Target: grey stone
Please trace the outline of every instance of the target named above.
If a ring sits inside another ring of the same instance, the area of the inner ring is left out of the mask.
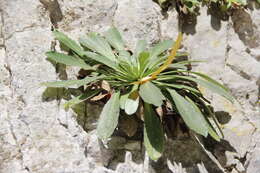
[[[119,1],[118,2],[118,6],[114,16],[114,23],[118,28],[124,36],[125,39],[129,48],[133,49],[137,41],[142,39],[147,40],[149,44],[158,42],[160,39],[160,27],[159,23],[161,18],[159,6],[154,3],[150,0],[141,0],[137,1],[125,0],[121,0]]]
[[[49,62],[45,60],[44,52],[50,50],[53,40],[50,27],[54,25],[76,40],[89,31],[103,32],[112,25],[117,26],[122,33],[129,48],[133,48],[139,39],[146,39],[150,45],[164,39],[175,39],[179,30],[178,14],[174,9],[170,10],[167,18],[161,15],[159,6],[151,0],[97,0],[85,1],[77,0],[55,1],[44,0],[38,1],[22,0],[0,1],[0,119],[0,172],[10,173],[47,172],[68,172],[123,173],[127,172],[134,173],[162,173],[171,171],[175,173],[210,172],[214,173],[219,171],[217,167],[199,145],[190,138],[179,138],[167,141],[164,157],[156,162],[149,161],[147,154],[143,156],[140,141],[129,140],[115,135],[106,147],[97,137],[95,130],[101,106],[84,104],[67,112],[63,109],[63,104],[70,96],[70,91],[64,90],[47,90],[39,85],[41,82],[67,78],[72,80],[79,71],[75,68],[67,68],[67,74],[57,74],[54,66]],[[225,137],[225,143],[214,144],[212,152],[223,168],[235,166],[230,172],[242,172],[255,173],[260,172],[259,161],[260,150],[259,135],[260,121],[259,114],[259,80],[260,76],[259,65],[259,41],[260,15],[259,10],[254,10],[242,12],[236,11],[237,15],[226,21],[214,22],[204,6],[197,17],[197,24],[191,23],[183,28],[185,32],[183,44],[183,49],[190,53],[189,59],[208,61],[193,67],[194,70],[206,73],[225,85],[229,88],[236,99],[234,105],[201,87],[201,89],[212,102],[215,111],[222,113],[224,117],[230,115],[230,119],[221,123]],[[46,6],[46,1],[54,3]],[[231,151],[226,146],[231,146]],[[60,7],[56,6],[59,1]],[[88,110],[84,111],[86,105]],[[243,21],[239,19],[243,16]]]

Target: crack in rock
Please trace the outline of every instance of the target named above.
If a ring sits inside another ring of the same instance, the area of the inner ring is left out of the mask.
[[[4,40],[6,41],[12,38],[16,33],[20,33],[25,32],[33,28],[38,27],[40,27],[35,24],[31,24],[31,25],[23,27],[21,30],[17,30],[12,33],[8,36],[7,37],[6,36]]]

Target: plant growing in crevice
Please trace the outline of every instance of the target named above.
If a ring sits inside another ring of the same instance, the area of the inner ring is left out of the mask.
[[[66,54],[52,51],[46,53],[48,60],[64,64],[68,66],[77,66],[83,69],[84,74],[81,79],[77,80],[58,81],[42,83],[48,87],[70,87],[75,86],[83,88],[82,93],[73,98],[64,105],[66,109],[86,100],[97,100],[99,97],[106,101],[100,116],[97,127],[97,133],[100,139],[108,139],[113,133],[118,126],[118,120],[120,115],[135,116],[143,121],[143,139],[147,152],[151,159],[156,160],[162,155],[164,143],[167,134],[162,122],[164,115],[168,112],[174,112],[174,116],[181,117],[189,129],[205,137],[212,136],[215,140],[219,141],[221,137],[220,129],[215,128],[217,123],[214,118],[214,115],[210,108],[210,102],[204,98],[197,85],[200,85],[226,98],[232,102],[233,99],[226,87],[204,74],[190,70],[190,64],[200,62],[198,61],[182,61],[178,62],[175,57],[183,56],[183,53],[178,52],[182,39],[182,35],[180,32],[175,43],[171,40],[163,41],[149,48],[144,40],[138,41],[134,51],[128,51],[120,34],[116,28],[112,27],[103,36],[97,33],[92,32],[83,37],[79,41],[80,45],[61,32],[57,31],[53,32],[55,38],[60,42],[62,49],[66,51]]]

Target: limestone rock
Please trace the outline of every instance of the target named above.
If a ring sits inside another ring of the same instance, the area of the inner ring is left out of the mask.
[[[244,171],[251,173],[260,172],[260,142],[259,130],[260,126],[259,99],[260,74],[259,57],[259,42],[260,15],[259,10],[250,8],[246,11],[235,11],[230,18],[216,15],[205,7],[201,7],[199,16],[181,16],[179,21],[178,14],[174,8],[168,12],[168,17],[161,14],[159,6],[151,0],[92,0],[88,1],[76,0],[41,0],[37,1],[25,0],[0,1],[0,167],[0,172],[10,173],[51,172],[121,173],[125,172],[138,173],[164,173],[168,172],[179,173],[205,172],[216,173],[221,172],[220,168],[225,168],[231,172]],[[74,78],[79,69],[71,68],[63,69],[53,65],[45,59],[44,53],[52,48],[58,49],[58,44],[55,48],[51,30],[52,26],[57,28],[75,39],[91,31],[103,32],[112,25],[118,27],[130,48],[134,47],[137,40],[145,39],[151,44],[163,39],[175,39],[178,31],[182,29],[185,33],[183,44],[183,49],[190,53],[189,59],[208,61],[192,67],[194,70],[206,73],[227,86],[236,100],[234,104],[201,88],[207,98],[211,99],[226,138],[218,144],[209,140],[203,140],[207,149],[211,151],[219,164],[214,163],[200,146],[190,138],[179,138],[167,141],[164,157],[155,162],[150,161],[142,149],[139,140],[129,140],[121,136],[113,136],[112,140],[105,145],[98,140],[95,130],[100,111],[102,106],[84,103],[67,112],[63,108],[64,102],[70,98],[73,91],[62,89],[47,89],[40,86],[41,82],[60,79]],[[180,24],[187,24],[180,28]]]

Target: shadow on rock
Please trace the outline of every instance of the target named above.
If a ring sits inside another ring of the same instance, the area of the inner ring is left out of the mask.
[[[210,3],[210,5],[208,7],[207,14],[210,15],[211,15],[211,25],[214,30],[219,31],[221,28],[221,21],[228,21],[229,18],[228,13],[221,10],[219,4],[215,3]]]
[[[222,111],[219,111],[215,112],[215,115],[217,119],[220,124],[226,124],[231,120],[231,116],[228,112]]]
[[[250,11],[255,10],[260,10],[260,3],[256,2],[258,0],[250,0],[252,1],[247,1],[248,5],[247,4],[248,9],[252,10]]]
[[[234,10],[231,17],[233,24],[234,31],[238,34],[239,38],[244,44],[250,48],[255,48],[259,46],[260,40],[259,28],[254,24],[251,17],[249,13],[242,9],[237,9],[239,10]]]
[[[179,27],[180,27],[182,32],[186,33],[188,36],[189,34],[194,35],[196,32],[197,16],[196,14],[192,14],[188,13],[188,14],[179,13],[179,18],[178,23],[179,21]]]

